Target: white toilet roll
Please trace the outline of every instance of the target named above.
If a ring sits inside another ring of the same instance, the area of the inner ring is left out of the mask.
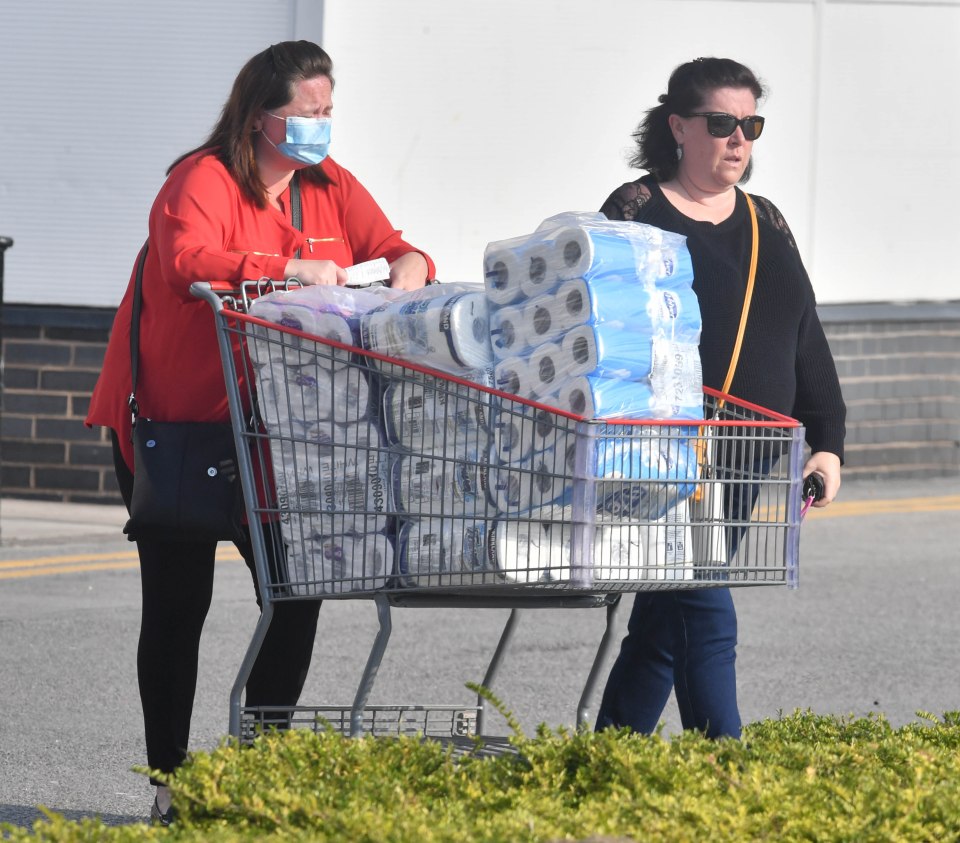
[[[381,532],[386,526],[386,513],[390,507],[386,454],[382,450],[378,430],[367,422],[353,425],[331,427],[332,439],[325,443],[274,439],[270,442],[276,492],[281,515],[281,530],[285,539],[292,544],[302,543],[305,538],[316,534],[325,536],[352,533]]]
[[[529,347],[530,332],[525,322],[525,314],[522,303],[500,307],[492,311],[490,315],[490,331],[494,357],[498,360],[503,360],[522,353]]]
[[[529,345],[534,346],[557,340],[566,326],[566,319],[564,301],[551,293],[546,293],[524,303],[523,310],[523,335],[527,340]]]
[[[266,301],[255,313],[251,305],[252,315],[283,327],[289,328],[351,346],[359,345],[358,322],[337,313],[318,311],[307,306],[278,301]],[[350,358],[349,352],[290,333],[271,331],[259,325],[250,325],[251,353],[257,361],[262,363],[266,357],[282,361],[290,365],[308,365],[319,362],[326,367],[346,365]]]
[[[524,296],[521,284],[527,273],[527,268],[522,256],[517,250],[492,243],[488,245],[484,258],[484,266],[485,288],[490,301],[497,305],[504,305],[516,301]]]
[[[588,280],[573,279],[562,282],[555,293],[560,303],[560,319],[565,330],[587,323],[621,328],[649,334],[660,333],[675,339],[697,342],[700,334],[701,320],[698,300],[691,287],[681,285],[665,288],[641,284],[637,280],[615,276],[604,276]]]
[[[481,482],[487,493],[489,502],[502,515],[507,517],[518,516],[529,517],[530,510],[540,510],[557,518],[565,517],[572,512],[573,484],[572,470],[575,451],[572,443],[562,451],[556,450],[532,453],[525,459],[499,463],[495,462],[496,456],[491,458],[491,463],[481,475]]]
[[[526,399],[532,399],[536,397],[539,380],[530,369],[530,363],[528,358],[516,356],[501,361],[494,366],[494,384],[497,389]]]
[[[569,579],[570,565],[569,533],[562,530],[553,532],[548,525],[535,521],[519,521],[499,520],[494,522],[488,536],[487,546],[489,563],[504,575],[508,581],[523,583]]]
[[[387,577],[393,569],[394,549],[387,536],[379,533],[361,535],[311,536],[306,543],[294,549],[288,548],[286,563],[291,582],[296,584],[292,590],[294,594],[302,596],[376,590],[385,587]],[[300,547],[308,552],[300,553]]]
[[[636,276],[638,272],[638,252],[642,253],[645,247],[635,243],[621,230],[612,231],[605,227],[568,227],[556,232],[554,240],[555,259],[559,267],[560,279],[590,278],[600,275],[612,274],[624,276]],[[641,267],[643,263],[642,256],[639,261]]]
[[[410,301],[402,299],[384,305],[362,316],[360,322],[361,341],[364,349],[458,374],[465,369],[478,369],[493,365],[493,358],[487,296],[483,293],[438,294]]]
[[[680,236],[664,232],[664,240],[658,252],[655,273],[658,286],[665,286],[669,284],[688,286],[692,284],[694,277],[691,257],[685,241],[670,239],[669,243],[667,238],[679,238]]]
[[[657,287],[648,291],[648,304],[647,308],[652,331],[678,342],[699,343],[702,325],[702,320],[698,300],[691,287],[681,285],[669,288]]]
[[[481,476],[484,469],[475,456],[471,459],[458,459],[424,455],[404,455],[395,461],[391,471],[393,496],[397,509],[413,517],[447,516],[485,518],[489,513],[489,506],[485,490],[482,485]]]
[[[451,382],[442,383],[435,387],[425,383],[401,381],[391,381],[384,391],[383,400],[385,433],[388,442],[417,453],[430,453],[437,452],[459,454],[483,453],[489,444],[490,394]]]
[[[637,380],[650,377],[652,349],[651,339],[648,334],[626,330],[605,323],[589,324],[575,326],[564,334],[561,341],[562,372],[564,380],[583,375],[592,375],[620,380]]]
[[[644,536],[640,527],[635,524],[601,524],[596,525],[594,546],[593,577],[599,581],[633,581],[645,579],[647,572],[644,567]]]
[[[534,383],[534,393],[537,395],[550,393],[556,390],[564,379],[563,372],[563,355],[559,343],[553,342],[547,342],[537,346],[531,350],[528,365],[530,376]]]
[[[517,412],[501,411],[495,413],[492,427],[493,435],[493,464],[520,463],[528,459],[533,452],[534,432],[534,420],[524,411],[531,408],[518,408]]]
[[[370,408],[370,389],[362,370],[356,367],[346,367],[332,371],[318,365],[300,366],[282,366],[273,360],[270,379],[265,378],[266,371],[261,369],[258,396],[262,416],[269,429],[272,422],[283,426],[294,421],[310,428],[318,422],[330,420],[344,425],[367,419]]]
[[[496,464],[518,464],[536,454],[559,449],[563,451],[576,441],[576,431],[572,421],[545,408],[516,404],[509,407],[501,406],[494,411],[491,428],[493,433],[492,461]]]
[[[652,390],[645,381],[621,381],[589,376],[579,376],[562,385],[559,394],[560,408],[587,418],[655,418],[652,414],[655,404]]]
[[[558,448],[564,449],[570,444],[575,443],[575,429],[569,419],[541,408],[532,409],[533,421],[531,427],[532,453],[537,453],[545,451],[552,451]],[[549,400],[541,399],[545,403],[550,404]]]
[[[531,298],[547,292],[555,286],[559,280],[556,263],[553,257],[553,243],[548,241],[531,242],[524,254],[524,270],[521,280],[521,288],[526,298]]]

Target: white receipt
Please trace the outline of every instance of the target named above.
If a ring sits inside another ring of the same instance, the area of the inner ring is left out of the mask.
[[[374,260],[361,263],[346,268],[348,278],[346,286],[351,287],[361,287],[388,280],[390,272],[388,262],[383,257]]]

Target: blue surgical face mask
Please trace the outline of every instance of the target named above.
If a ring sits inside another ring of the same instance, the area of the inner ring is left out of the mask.
[[[266,112],[268,116],[285,121],[286,135],[285,141],[276,145],[264,134],[265,139],[283,155],[295,161],[310,165],[320,164],[327,156],[329,151],[332,119],[328,117],[313,118],[290,116],[285,118]]]

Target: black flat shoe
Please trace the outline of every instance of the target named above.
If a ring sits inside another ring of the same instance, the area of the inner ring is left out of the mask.
[[[176,817],[176,811],[172,805],[166,812],[162,812],[159,807],[156,797],[150,812],[150,819],[152,823],[166,827],[175,821]]]

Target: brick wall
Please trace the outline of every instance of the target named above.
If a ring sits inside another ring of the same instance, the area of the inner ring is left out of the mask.
[[[101,428],[88,429],[84,424],[91,393],[99,373],[114,312],[81,308],[8,306],[3,310],[3,383],[0,449],[2,490],[5,496],[69,501],[116,503],[120,501],[112,466],[112,453],[109,440]]]
[[[960,475],[960,301],[945,304],[824,306],[819,310],[835,357],[848,407],[847,463],[844,476],[873,477]],[[102,429],[87,429],[83,423],[91,391],[99,372],[114,312],[80,308],[6,306],[2,318],[4,370],[0,448],[3,495],[80,502],[119,502],[109,442]]]
[[[833,352],[848,409],[845,477],[960,476],[960,302],[906,305],[837,305],[820,307],[820,315]]]

